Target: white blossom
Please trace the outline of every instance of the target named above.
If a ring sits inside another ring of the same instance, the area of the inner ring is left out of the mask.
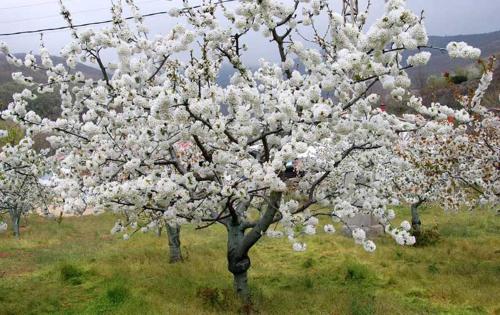
[[[336,231],[334,226],[330,224],[326,224],[325,226],[324,224],[324,232],[328,234],[332,234]]]
[[[306,247],[307,247],[305,243],[295,242],[292,247],[294,251],[298,252],[302,252],[306,251]]]

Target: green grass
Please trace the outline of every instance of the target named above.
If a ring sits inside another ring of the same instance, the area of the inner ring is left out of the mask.
[[[435,245],[423,247],[401,247],[387,237],[377,239],[377,251],[371,254],[354,245],[352,240],[341,235],[319,235],[307,238],[308,250],[304,253],[293,253],[287,239],[263,239],[251,252],[252,265],[249,274],[256,310],[262,314],[500,314],[500,231],[500,218],[490,211],[447,213],[437,210],[423,209],[423,225],[430,226],[437,225],[441,238]],[[61,224],[30,216],[27,226],[22,229],[21,240],[17,241],[9,234],[0,234],[0,314],[237,314],[242,308],[232,294],[232,279],[226,267],[225,253],[226,235],[222,227],[198,231],[186,226],[181,233],[183,250],[187,260],[181,264],[168,264],[166,236],[160,238],[151,234],[136,234],[128,242],[109,234],[114,221],[113,215],[106,215],[63,219]]]

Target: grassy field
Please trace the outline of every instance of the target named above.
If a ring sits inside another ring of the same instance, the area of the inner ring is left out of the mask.
[[[439,210],[423,209],[423,222],[428,226],[437,225],[442,238],[437,244],[426,247],[401,247],[385,236],[377,240],[377,252],[370,254],[342,235],[320,235],[307,238],[308,250],[304,253],[292,252],[289,243],[283,239],[264,239],[251,251],[252,265],[249,275],[255,302],[255,310],[262,314],[500,314],[500,217],[489,211],[471,213],[447,214]],[[226,232],[220,227],[199,232],[187,226],[182,233],[183,249],[187,259],[183,264],[168,265],[166,236],[136,234],[128,242],[109,234],[114,221],[112,214],[98,216],[64,218],[61,224],[35,217],[29,218],[27,226],[22,229],[22,239],[18,241],[8,234],[0,234],[0,314],[237,314],[241,308],[231,292],[231,277],[226,268],[225,254]]]

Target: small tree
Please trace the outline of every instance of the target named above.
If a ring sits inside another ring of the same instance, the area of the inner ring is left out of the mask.
[[[499,190],[498,186],[499,178],[498,166],[500,153],[499,134],[500,119],[481,105],[481,100],[492,79],[493,59],[486,67],[480,83],[475,92],[467,97],[457,96],[458,100],[462,107],[458,115],[450,116],[454,111],[444,107],[428,109],[426,114],[441,116],[442,123],[426,125],[416,129],[414,133],[404,138],[397,150],[398,154],[404,158],[409,164],[396,179],[401,192],[404,198],[411,203],[412,228],[415,232],[420,233],[421,220],[418,211],[419,207],[426,202],[438,202],[446,209],[452,209],[456,210],[463,206],[472,206],[479,203],[498,204]],[[419,119],[408,115],[413,120]]]
[[[48,202],[50,202],[50,188],[41,184],[40,177],[46,174],[47,170],[43,154],[36,153],[32,148],[32,141],[28,138],[24,138],[16,145],[5,144],[0,153],[0,201],[1,199],[0,211],[8,213],[11,219],[13,231],[16,238],[20,238],[20,224],[21,216],[36,210],[48,211]],[[6,229],[6,223],[3,223],[2,229]]]

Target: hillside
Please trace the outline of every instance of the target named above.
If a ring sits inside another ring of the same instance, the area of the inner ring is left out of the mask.
[[[31,76],[38,80],[42,80],[46,78],[44,71],[25,71],[25,68],[18,68],[11,65],[7,63],[5,56],[0,55],[0,85],[8,82],[12,82],[11,72],[15,72],[22,71],[26,73],[26,75]],[[76,67],[75,71],[80,71],[89,77],[94,78],[98,78],[101,74],[99,70],[93,67],[79,63],[78,63]],[[55,56],[52,57],[54,64],[62,63],[66,64],[63,58]],[[16,53],[15,55],[17,58],[24,59],[25,53]],[[38,62],[40,62],[40,56],[34,55]]]
[[[46,76],[44,71],[33,71],[15,67],[7,63],[5,56],[0,55],[0,109],[2,110],[6,108],[12,99],[12,94],[18,92],[22,91],[25,87],[15,83],[12,79],[11,73],[22,71],[25,75],[33,77],[37,81],[41,82],[46,81]],[[45,117],[55,118],[60,113],[59,102],[59,95],[56,93],[46,93],[48,94],[39,95],[37,99],[33,101],[30,101],[29,109],[33,110],[42,116]],[[90,78],[99,78],[101,74],[98,69],[79,63],[76,68],[76,71],[80,71]],[[59,57],[53,57],[54,64],[64,63],[63,59]],[[19,58],[24,59],[24,54],[14,54]],[[41,61],[39,56],[35,56],[37,61]]]
[[[429,76],[433,75],[439,78],[445,72],[456,72],[472,65],[471,60],[450,59],[447,54],[432,50],[433,56],[427,66],[409,70],[408,72],[413,82],[413,87],[416,92],[420,92],[426,101],[437,101],[453,105],[453,101],[449,89],[443,86],[429,88],[428,81]],[[490,33],[469,35],[441,36],[430,36],[429,43],[436,47],[445,47],[449,41],[465,41],[470,44],[481,49],[483,58],[500,53],[500,31]],[[8,64],[4,56],[0,56],[0,109],[5,108],[10,101],[12,93],[20,91],[23,87],[17,85],[12,82],[11,73],[20,70]],[[30,104],[31,108],[41,115],[47,117],[55,117],[59,114],[58,94],[45,94]],[[492,88],[488,92],[487,102],[490,107],[497,105],[500,88],[500,68],[497,68]],[[217,81],[223,86],[228,85],[231,77],[234,73],[234,69],[229,65],[224,65],[221,70]],[[76,71],[82,71],[87,77],[98,78],[102,75],[98,69],[82,64],[78,64]],[[39,81],[45,79],[43,72],[35,72],[28,71],[27,75],[32,76]],[[398,110],[398,106],[392,104],[388,96],[385,97],[390,109]],[[374,91],[383,94],[387,93],[379,87],[375,86]],[[65,63],[62,58],[54,57],[54,63]],[[473,88],[474,79],[462,86]],[[15,54],[21,58],[25,54]]]
[[[427,78],[431,75],[440,75],[446,72],[452,72],[459,68],[467,67],[471,63],[470,60],[456,59],[451,59],[446,53],[435,50],[430,50],[433,55],[429,62],[426,66],[414,69],[410,69],[408,72],[414,83],[414,88],[419,89],[425,86]],[[483,59],[500,52],[500,31],[490,33],[470,35],[442,36],[429,36],[429,44],[434,47],[445,48],[447,44],[452,41],[464,41],[473,46],[481,49]]]

